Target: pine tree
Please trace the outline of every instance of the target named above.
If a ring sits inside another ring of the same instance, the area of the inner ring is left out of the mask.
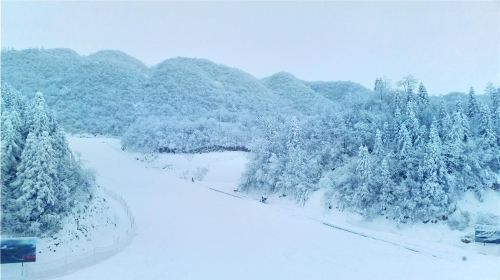
[[[283,176],[278,185],[278,189],[284,193],[294,195],[299,202],[304,202],[304,198],[307,197],[308,193],[312,186],[312,174],[316,169],[312,167],[313,163],[308,156],[304,149],[304,145],[301,128],[297,118],[293,117],[290,121],[289,126],[289,133],[286,146],[288,155]]]
[[[9,112],[3,111],[1,117],[2,124],[1,145],[1,167],[2,185],[5,186],[8,184],[15,175],[16,168],[21,156],[21,153],[23,145],[23,141],[21,133],[21,129],[19,126],[20,121],[19,121],[17,112]]]
[[[487,86],[485,91],[488,96],[490,96],[491,102],[492,107],[491,108],[492,123],[494,128],[494,132],[496,133],[497,142],[497,146],[500,146],[500,88],[495,88],[495,86],[491,83],[490,82]]]
[[[393,97],[393,101],[392,108],[394,109],[394,113],[398,108],[400,112],[401,114],[401,108],[405,108],[403,106],[405,105],[403,101],[402,94],[399,90],[396,90]]]
[[[453,122],[450,129],[446,132],[443,145],[444,157],[446,164],[448,170],[452,172],[457,174],[461,173],[465,160],[465,129],[463,125],[462,117],[460,112],[455,112],[453,115]]]
[[[423,83],[420,83],[418,91],[418,104],[421,105],[425,105],[425,106],[429,104],[429,99],[427,91]]]
[[[409,175],[409,173],[414,169],[413,162],[413,156],[414,148],[413,150],[412,140],[409,132],[405,125],[403,124],[400,130],[398,137],[398,159],[400,163],[398,173],[401,178],[406,179]]]
[[[399,107],[396,107],[394,114],[393,121],[393,135],[397,137],[399,137],[401,128],[403,125],[404,118],[403,120],[403,118]]]
[[[405,121],[406,128],[407,128],[409,133],[412,140],[412,144],[414,144],[416,139],[419,137],[420,127],[419,121],[415,114],[415,109],[414,104],[411,100],[407,105],[407,117]]]
[[[13,183],[15,189],[12,194],[13,201],[10,206],[17,214],[17,223],[12,225],[12,229],[16,232],[38,235],[46,234],[59,229],[61,215],[66,209],[69,193],[67,186],[60,178],[64,178],[67,174],[58,172],[61,164],[66,165],[64,169],[74,167],[70,163],[62,160],[63,152],[54,150],[55,141],[53,133],[53,120],[49,114],[42,94],[37,92],[32,106],[27,116],[29,131],[16,173],[16,177]],[[58,138],[65,138],[61,133]],[[69,150],[64,150],[64,153],[69,153]]]
[[[388,216],[393,216],[392,212],[395,205],[396,199],[397,199],[395,191],[395,185],[391,175],[391,171],[389,165],[389,157],[387,156],[383,158],[383,159],[379,167],[378,178],[378,184],[380,189],[379,204],[378,208],[381,213]]]
[[[429,219],[436,218],[443,215],[448,211],[447,207],[449,202],[447,192],[446,194],[447,182],[447,171],[442,152],[442,146],[437,129],[436,121],[433,121],[430,129],[426,152],[423,163],[420,167],[419,173],[421,174],[423,180],[420,201],[422,207],[423,205],[421,215],[424,220]]]
[[[470,118],[476,117],[479,112],[479,107],[475,94],[473,87],[471,87],[469,91],[468,105],[467,110],[467,116]]]
[[[408,103],[413,102],[411,103],[416,104],[416,97],[414,91],[413,84],[409,84],[407,85],[406,94],[406,102]]]
[[[387,149],[391,149],[391,145],[393,140],[393,133],[391,127],[388,122],[384,122],[383,127],[383,136],[382,134],[383,145],[386,147],[390,147]]]
[[[455,108],[455,111],[453,119],[455,123],[455,124],[460,126],[460,130],[462,133],[464,142],[467,142],[469,137],[470,137],[470,126],[469,121],[467,117],[464,112],[462,105],[460,101],[457,101]]]
[[[495,147],[496,143],[497,142],[492,120],[491,113],[488,106],[484,104],[481,108],[480,113],[480,121],[479,134],[481,137],[483,144],[490,147]]]
[[[376,132],[374,144],[373,150],[373,154],[380,157],[381,156],[384,154],[384,149],[383,144],[381,131],[378,129],[377,128]]]
[[[17,210],[18,224],[14,226],[14,230],[18,232],[39,235],[45,232],[57,229],[60,223],[60,215],[55,211],[57,202],[57,178],[58,178],[53,156],[53,151],[50,138],[47,131],[43,131],[38,134],[34,132],[30,132],[27,139],[25,148],[22,153],[21,160],[17,173],[17,177],[14,183],[16,187],[16,199],[14,207]]]
[[[1,101],[2,99],[1,107],[3,112],[8,111],[15,111],[19,113],[20,114],[23,109],[23,101],[21,100],[19,92],[18,92],[13,88],[11,86],[6,84],[2,84],[1,89]]]
[[[3,229],[8,229],[16,218],[12,215],[11,202],[13,198],[14,187],[12,183],[14,179],[21,156],[22,148],[24,145],[22,137],[20,132],[20,128],[16,125],[17,121],[13,120],[18,116],[13,112],[3,111],[1,117],[2,125],[1,139],[0,143],[1,147],[0,153],[1,159],[0,165],[1,169],[1,199],[2,209],[1,222]]]
[[[373,191],[372,184],[373,175],[372,174],[372,162],[371,157],[366,146],[361,146],[359,149],[357,165],[356,164],[355,174],[358,182],[357,189],[356,193],[355,193],[357,208],[363,210],[365,214],[368,214],[372,205],[375,195]]]
[[[445,112],[440,112],[439,127],[439,134],[442,139],[446,140],[448,137],[453,124],[453,122],[450,116],[447,111],[443,111]]]
[[[492,112],[496,112],[500,106],[500,88],[496,88],[493,84],[494,83],[488,83],[486,86],[485,90],[485,94],[490,97],[491,101],[492,108],[491,110]]]
[[[374,87],[374,91],[380,98],[380,100],[383,100],[384,96],[388,93],[390,89],[390,85],[388,81],[386,79],[382,78],[377,78],[375,81]]]
[[[57,207],[60,212],[67,210],[69,203],[70,192],[72,192],[71,187],[72,185],[75,189],[76,185],[74,181],[75,171],[77,165],[74,160],[63,132],[62,132],[54,121],[54,129],[51,135],[51,145],[53,150],[54,162],[57,174],[57,179],[58,183],[56,193],[58,201]]]
[[[381,78],[377,78],[375,81],[374,86],[374,92],[381,97],[379,98],[382,99],[383,95],[383,90],[384,92],[383,86],[383,82]]]

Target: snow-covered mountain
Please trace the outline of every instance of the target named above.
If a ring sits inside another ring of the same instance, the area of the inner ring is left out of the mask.
[[[2,83],[8,83],[27,95],[39,90],[43,92],[49,105],[67,131],[119,136],[127,134],[124,143],[131,148],[147,150],[162,148],[169,150],[178,148],[182,150],[203,148],[207,146],[247,146],[251,132],[260,117],[272,115],[310,115],[333,109],[333,103],[323,96],[328,90],[315,91],[307,83],[285,73],[279,73],[270,77],[260,80],[241,70],[214,63],[205,59],[181,58],[168,59],[153,67],[148,67],[138,60],[120,51],[104,50],[84,57],[69,49],[2,50]],[[190,140],[183,148],[155,132],[162,129],[188,133],[210,134],[211,142]],[[147,134],[155,143],[145,143],[133,135],[138,133]],[[368,92],[370,91],[354,83],[351,92]],[[173,128],[179,122],[186,123],[182,128]]]

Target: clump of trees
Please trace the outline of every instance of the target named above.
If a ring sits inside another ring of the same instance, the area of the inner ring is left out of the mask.
[[[305,200],[310,192],[323,187],[332,188],[333,198],[341,208],[355,211],[367,216],[384,216],[398,222],[433,221],[444,220],[455,211],[455,202],[468,190],[473,191],[480,197],[485,189],[499,190],[500,154],[499,89],[489,84],[486,89],[486,95],[479,100],[471,87],[468,96],[450,105],[445,97],[430,97],[424,85],[409,75],[399,82],[396,90],[384,79],[376,79],[374,93],[366,100],[350,100],[335,112],[313,116],[297,115],[293,118],[266,120],[261,121],[261,135],[255,140],[251,150],[255,153],[240,186],[244,190],[256,190],[263,192],[294,196],[301,201]]]
[[[38,92],[32,100],[25,100],[18,91],[7,85],[2,85],[1,93],[1,123],[2,127],[1,142],[1,155],[2,233],[24,235],[45,236],[60,229],[62,220],[76,204],[88,201],[92,195],[93,183],[92,178],[83,170],[69,149],[63,132],[48,109],[42,94]]]

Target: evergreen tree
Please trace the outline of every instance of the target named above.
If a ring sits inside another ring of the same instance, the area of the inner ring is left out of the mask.
[[[492,120],[491,113],[488,106],[484,104],[481,108],[480,113],[480,121],[479,134],[481,137],[483,144],[489,147],[495,147],[496,143],[497,142]]]
[[[402,94],[400,90],[396,90],[393,97],[393,102],[392,107],[394,110],[394,114],[398,108],[401,114],[401,108],[404,108],[405,102],[403,101]]]
[[[425,106],[429,104],[429,99],[427,91],[423,83],[420,83],[417,96],[418,96],[418,104],[421,105],[425,105]]]
[[[6,186],[12,179],[15,175],[16,168],[20,158],[23,145],[23,141],[21,133],[21,129],[19,126],[20,121],[16,112],[9,112],[3,111],[1,117],[2,126],[1,143],[1,166],[2,186]]]
[[[399,107],[396,107],[393,118],[393,135],[397,137],[399,137],[401,128],[403,125],[404,118],[403,120],[403,118]]]
[[[382,100],[383,92],[384,91],[383,84],[383,80],[381,78],[377,78],[375,81],[374,86],[374,92],[378,95],[379,95],[381,100]]]
[[[500,88],[495,88],[495,86],[491,83],[489,83],[486,88],[485,93],[490,97],[491,101],[491,113],[492,123],[494,128],[494,132],[496,133],[497,142],[497,146],[500,146]]]
[[[449,185],[456,189],[452,191],[464,190],[465,186],[462,179],[463,175],[463,170],[467,160],[465,152],[465,130],[462,119],[462,113],[458,111],[453,114],[453,123],[449,131],[445,134],[446,136],[443,141],[443,150],[444,158],[446,165],[447,169],[451,174],[452,178],[449,179],[454,181]]]
[[[455,110],[454,117],[453,119],[456,125],[458,125],[463,136],[463,141],[467,143],[469,136],[470,138],[470,126],[469,121],[467,117],[464,112],[462,105],[460,101],[459,100],[456,104]]]
[[[453,125],[453,123],[452,119],[448,113],[447,111],[441,112],[440,110],[439,129],[439,134],[442,139],[445,140],[449,137],[449,133]]]
[[[469,91],[468,103],[467,112],[467,116],[470,118],[476,117],[479,112],[479,107],[473,87],[471,87]]]
[[[413,165],[413,153],[414,151],[410,134],[405,125],[403,125],[398,136],[398,159],[400,163],[398,172],[400,177],[405,180],[409,175],[410,171],[412,171],[414,166]]]
[[[384,122],[383,127],[383,136],[382,138],[384,147],[389,147],[389,149],[390,149],[393,139],[393,133],[391,127],[388,122]]]
[[[415,114],[415,109],[413,101],[409,101],[407,105],[407,117],[405,121],[406,128],[407,128],[411,138],[412,142],[412,144],[414,144],[416,139],[419,137],[420,130],[420,126],[419,121]]]
[[[54,163],[57,174],[57,182],[58,182],[56,194],[58,202],[57,207],[59,212],[65,211],[69,206],[70,193],[74,192],[74,188],[78,185],[72,180],[75,180],[75,168],[77,165],[74,160],[63,132],[59,129],[58,125],[54,121],[54,129],[51,135],[51,144],[53,151]],[[73,191],[71,188],[73,185]]]
[[[362,209],[366,215],[369,212],[375,196],[372,186],[372,177],[373,179],[372,171],[373,167],[371,157],[366,146],[362,146],[359,148],[358,159],[355,171],[355,175],[357,179],[357,189],[355,193],[356,198],[356,202],[358,209]]]
[[[385,156],[378,168],[378,184],[380,189],[379,204],[379,211],[385,215],[389,216],[393,216],[392,212],[396,202],[395,184],[392,179],[391,172],[389,164],[389,156]]]
[[[485,94],[490,97],[491,101],[492,108],[491,110],[492,112],[496,112],[500,106],[500,88],[496,88],[493,84],[494,83],[489,83],[486,85]]]
[[[442,144],[438,134],[436,121],[433,121],[429,134],[429,139],[423,163],[420,167],[420,173],[422,177],[422,186],[420,202],[422,209],[421,215],[424,220],[433,218],[444,215],[446,213],[448,204],[448,196],[446,192],[447,184],[447,171],[442,152]]]
[[[381,131],[378,128],[376,131],[375,139],[374,143],[373,154],[380,157],[381,156],[384,154],[384,149],[383,144]]]
[[[30,132],[27,139],[25,148],[22,153],[21,160],[17,173],[17,177],[14,183],[16,187],[16,198],[14,208],[17,212],[18,223],[12,227],[16,232],[40,235],[44,232],[57,229],[59,226],[61,216],[56,211],[58,182],[58,178],[53,156],[53,151],[50,137],[47,131],[41,131],[40,133]]]

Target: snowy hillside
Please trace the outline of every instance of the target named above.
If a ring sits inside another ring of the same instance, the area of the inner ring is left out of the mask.
[[[285,100],[284,104],[286,111],[291,112],[297,111],[306,115],[321,115],[333,109],[333,103],[328,99],[317,93],[304,82],[298,79],[291,74],[282,72],[263,79],[263,83],[277,95],[282,99]]]
[[[335,277],[342,279],[401,279],[402,275],[406,279],[477,279],[494,280],[500,277],[497,267],[499,252],[497,247],[486,250],[480,245],[457,243],[445,228],[441,229],[442,235],[437,231],[422,238],[420,227],[410,227],[404,230],[359,221],[354,217],[324,212],[314,197],[302,208],[277,198],[265,205],[244,194],[232,192],[247,161],[245,153],[216,153],[197,155],[164,155],[151,157],[121,151],[119,141],[105,138],[71,138],[70,143],[73,150],[82,154],[86,167],[96,170],[97,182],[103,186],[120,193],[129,205],[137,224],[137,235],[130,245],[112,257],[97,264],[57,279],[100,279],[104,274],[117,279],[213,279],[324,279]],[[204,174],[191,181],[192,174]]]
[[[262,81],[238,69],[214,63],[205,59],[181,58],[168,59],[150,69],[136,59],[116,50],[103,50],[87,56],[81,56],[69,49],[2,50],[2,83],[9,84],[28,95],[40,90],[45,94],[48,103],[66,130],[70,132],[124,136],[124,145],[133,150],[149,151],[161,149],[174,151],[211,150],[249,146],[251,135],[255,130],[259,118],[264,116],[312,114],[333,109],[333,104],[312,90],[303,82],[290,75],[290,79],[282,80],[285,76],[278,74]],[[157,131],[173,131],[179,134],[197,134],[202,136],[171,140],[168,135]],[[355,83],[341,88],[345,92],[370,91]],[[210,139],[204,136],[210,133]]]

